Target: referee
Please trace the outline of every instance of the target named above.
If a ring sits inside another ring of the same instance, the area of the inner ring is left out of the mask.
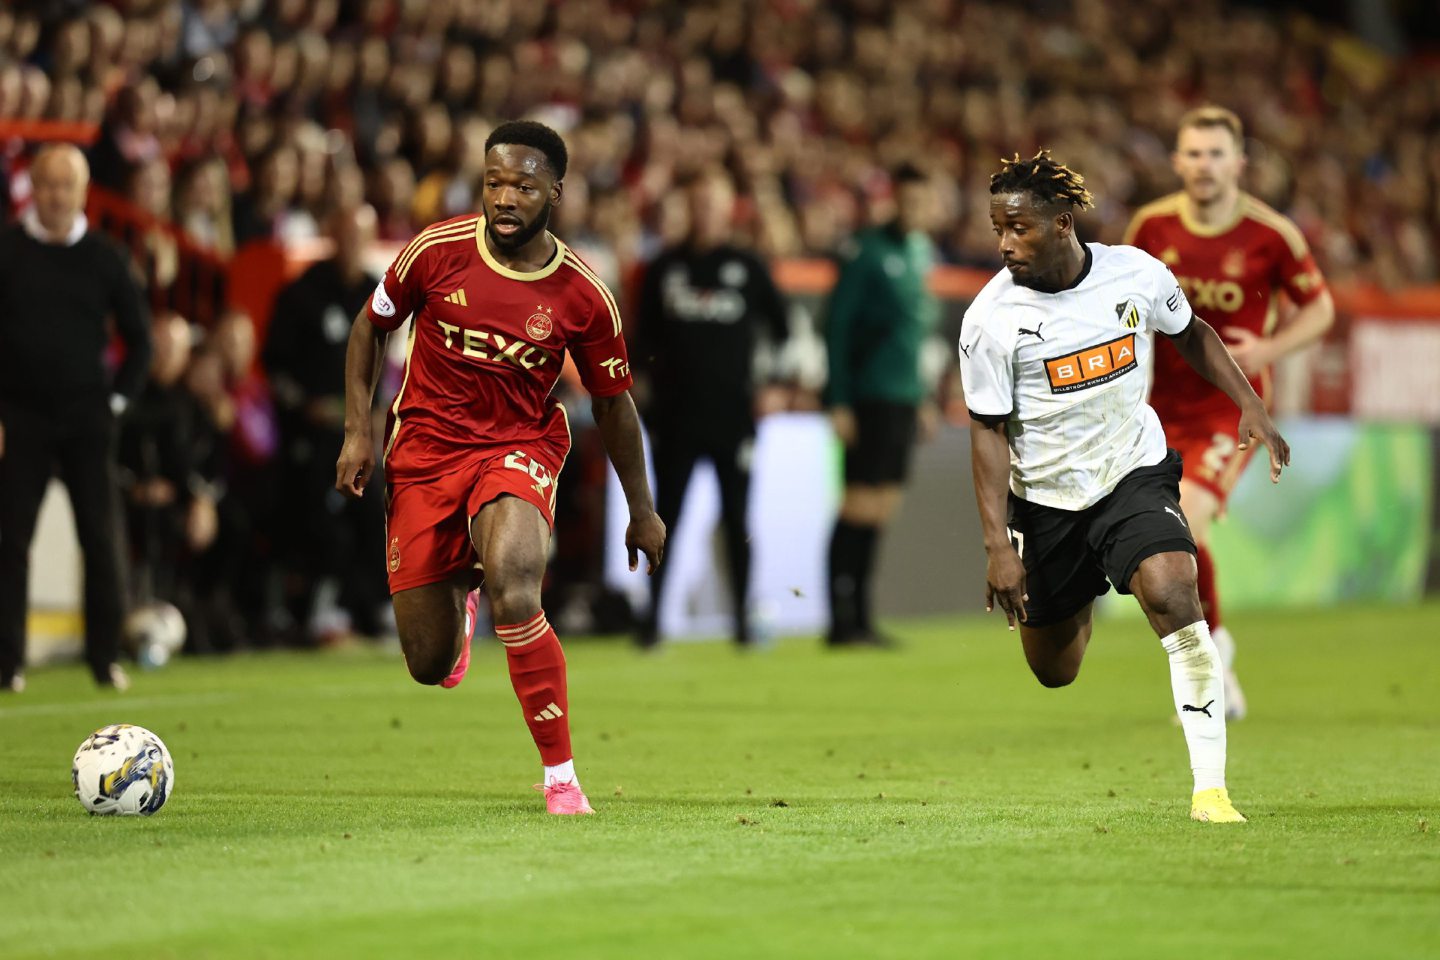
[[[143,384],[152,354],[148,320],[126,256],[108,240],[90,231],[83,212],[90,172],[84,156],[72,145],[48,145],[39,151],[30,169],[35,202],[18,223],[0,230],[0,690],[23,690],[29,554],[41,501],[55,469],[68,488],[84,562],[85,655],[97,684],[124,689],[129,681],[116,663],[123,612],[118,515],[114,461],[115,419]],[[110,317],[124,345],[124,359],[111,382],[104,359],[111,339]]]
[[[826,339],[829,370],[826,397],[834,430],[844,447],[844,496],[830,545],[828,566],[831,620],[826,642],[832,647],[892,645],[874,627],[870,611],[870,585],[880,535],[898,508],[928,392],[921,369],[921,350],[938,325],[939,309],[926,284],[934,259],[933,245],[925,230],[933,203],[930,184],[922,171],[906,163],[893,172],[897,216],[888,224],[858,233],[846,252],[828,308]]]

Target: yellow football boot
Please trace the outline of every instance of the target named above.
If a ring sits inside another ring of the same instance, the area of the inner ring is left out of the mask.
[[[1202,822],[1219,823],[1242,823],[1247,822],[1246,818],[1233,807],[1227,789],[1222,787],[1202,790],[1195,792],[1192,798],[1191,819]]]

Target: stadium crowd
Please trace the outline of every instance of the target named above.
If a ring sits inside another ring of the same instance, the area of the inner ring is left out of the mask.
[[[1335,281],[1358,277],[1391,285],[1435,281],[1440,198],[1440,72],[1431,62],[1387,58],[1346,31],[1298,12],[1268,13],[1218,0],[1085,0],[1026,9],[1012,4],[923,0],[649,2],[468,0],[23,0],[0,11],[0,117],[75,119],[104,125],[93,155],[96,183],[124,191],[221,253],[258,237],[296,239],[314,235],[328,208],[366,198],[380,210],[382,237],[401,241],[428,222],[472,209],[485,134],[499,119],[533,114],[567,133],[575,159],[559,226],[609,253],[602,272],[614,275],[678,232],[683,213],[671,187],[688,166],[720,160],[733,172],[745,200],[738,225],[768,256],[825,255],[870,214],[887,189],[885,169],[921,157],[947,186],[954,227],[941,248],[954,263],[992,264],[988,222],[973,207],[998,156],[1047,146],[1088,176],[1101,205],[1093,223],[1101,239],[1118,239],[1133,207],[1171,189],[1168,154],[1176,120],[1185,107],[1207,99],[1239,110],[1252,137],[1250,187],[1299,221]]]
[[[938,188],[941,257],[956,265],[995,265],[985,183],[1000,157],[1046,146],[1086,175],[1099,204],[1086,226],[1096,240],[1118,241],[1135,207],[1175,188],[1168,157],[1179,114],[1200,101],[1228,104],[1244,117],[1250,137],[1248,187],[1298,221],[1329,278],[1393,286],[1440,281],[1440,71],[1433,63],[1385,56],[1343,29],[1297,11],[1273,14],[1216,0],[1090,0],[1034,6],[951,0],[718,0],[714,2],[447,0],[24,0],[0,7],[0,121],[69,121],[99,128],[89,153],[94,181],[222,259],[258,239],[290,243],[319,238],[369,204],[376,239],[402,243],[427,223],[477,209],[486,135],[499,120],[530,115],[564,132],[573,158],[555,227],[617,291],[632,292],[637,269],[688,229],[683,180],[697,169],[724,168],[738,190],[734,234],[766,257],[831,256],[854,230],[888,217],[893,201],[888,169],[919,161]],[[243,537],[250,551],[276,550],[271,528],[289,523],[265,471],[283,469],[283,419],[298,401],[273,393],[248,316],[219,303],[184,372],[165,372],[155,390],[189,390],[190,418],[218,436],[201,478],[172,477],[194,516],[142,528],[171,530],[170,555],[207,555],[223,537]],[[186,567],[213,592],[216,647],[264,630],[233,619],[278,588],[249,582],[243,550],[230,568]],[[11,214],[27,204],[26,139],[0,136],[0,200]],[[173,275],[173,257],[160,236],[144,272],[158,283]],[[130,496],[133,513],[155,487],[142,483]]]

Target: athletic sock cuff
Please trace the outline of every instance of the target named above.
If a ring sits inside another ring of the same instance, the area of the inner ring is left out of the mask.
[[[501,626],[496,627],[496,635],[502,644],[508,648],[516,648],[530,644],[550,631],[550,626],[543,611],[521,624]]]
[[[1162,646],[1167,654],[1172,656],[1193,650],[1210,640],[1210,632],[1207,624],[1204,619],[1183,627],[1161,639]]]

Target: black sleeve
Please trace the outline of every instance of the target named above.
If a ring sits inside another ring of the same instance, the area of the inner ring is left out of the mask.
[[[789,338],[789,310],[787,301],[775,283],[768,264],[760,257],[754,256],[752,270],[756,308],[765,323],[766,331],[772,343],[777,349],[784,345]]]
[[[300,291],[294,283],[280,291],[275,301],[261,356],[262,364],[268,375],[282,374],[293,375],[299,364],[298,321],[300,311],[297,307]]]
[[[664,321],[664,309],[661,283],[668,254],[662,253],[644,267],[636,315],[638,329],[631,354],[631,364],[639,371],[649,372],[658,364],[656,354],[659,348],[659,330]]]
[[[138,394],[148,375],[152,356],[152,348],[149,312],[142,299],[139,287],[133,276],[127,259],[118,249],[108,244],[104,247],[105,255],[112,260],[111,271],[112,276],[109,306],[115,321],[117,331],[125,347],[125,358],[115,376],[114,391],[131,400]]]

